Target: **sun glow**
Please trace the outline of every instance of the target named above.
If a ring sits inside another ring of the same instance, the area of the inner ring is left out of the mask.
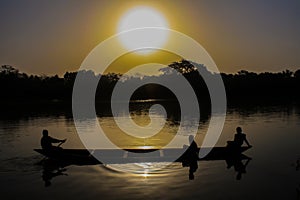
[[[168,24],[164,16],[157,11],[149,7],[137,7],[128,11],[121,19],[118,25],[118,33],[135,29],[151,28],[155,27],[156,28],[168,28]],[[162,47],[166,42],[168,38],[167,31],[164,31],[159,34],[154,34],[151,30],[145,31],[134,34],[129,36],[127,35],[118,35],[121,42],[127,50],[139,49],[144,43],[144,41],[150,41],[157,46]],[[135,53],[144,54],[152,53],[155,50],[147,50],[143,50],[139,50]]]

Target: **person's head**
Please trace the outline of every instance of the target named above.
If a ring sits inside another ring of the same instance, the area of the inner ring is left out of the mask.
[[[48,130],[44,129],[42,132],[43,136],[48,136]]]
[[[237,127],[236,130],[237,133],[242,133],[242,128],[241,127]]]

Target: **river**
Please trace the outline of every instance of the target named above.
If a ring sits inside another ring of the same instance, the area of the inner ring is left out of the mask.
[[[241,199],[300,199],[300,107],[296,105],[275,105],[270,106],[229,107],[227,113],[223,131],[215,146],[225,146],[227,140],[232,140],[237,126],[241,126],[246,134],[249,141],[253,147],[244,153],[250,160],[242,160],[242,172],[235,166],[229,167],[225,160],[211,161],[199,161],[197,170],[194,174],[194,180],[189,180],[189,169],[180,163],[139,163],[123,164],[89,165],[80,166],[74,165],[69,165],[59,169],[52,168],[42,163],[46,160],[32,149],[39,148],[42,129],[48,129],[51,136],[63,139],[67,137],[67,142],[61,146],[65,148],[85,148],[76,131],[71,112],[52,111],[22,112],[15,111],[1,113],[0,124],[0,156],[1,164],[0,168],[1,192],[2,199],[120,199]],[[134,140],[130,137],[122,135],[111,116],[101,113],[97,119],[103,129],[109,137],[115,138],[115,143],[123,148],[139,148],[144,146],[159,147],[164,146],[164,141],[175,135],[179,121],[169,116],[161,135],[152,139]],[[140,125],[145,125],[149,119],[147,110],[142,105],[130,111],[135,122]],[[202,142],[209,123],[209,118],[199,121],[199,130],[195,139],[199,146]],[[154,110],[152,114],[158,118],[162,116]]]

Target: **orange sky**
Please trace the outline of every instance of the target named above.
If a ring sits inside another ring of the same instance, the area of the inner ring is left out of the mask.
[[[22,71],[33,74],[63,74],[67,71],[74,71],[78,69],[83,60],[92,49],[102,41],[116,33],[118,23],[121,17],[131,8],[137,6],[150,6],[163,14],[168,22],[171,29],[179,31],[195,39],[208,51],[222,72],[236,72],[241,69],[246,69],[250,71],[281,71],[285,69],[295,70],[300,68],[300,1],[294,0],[281,1],[277,0],[267,0],[263,2],[259,0],[247,1],[230,0],[224,1],[211,0],[207,1],[83,1],[77,0],[55,1],[29,1],[5,0],[0,2],[0,25],[1,29],[0,42],[0,65],[9,64],[16,67]]]

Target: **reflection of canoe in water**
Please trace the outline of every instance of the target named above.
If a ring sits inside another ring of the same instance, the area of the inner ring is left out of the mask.
[[[168,148],[170,149],[126,149],[122,150],[116,149],[117,150],[107,149],[101,149],[89,151],[85,149],[59,149],[51,151],[46,151],[42,149],[33,149],[37,152],[49,158],[73,164],[84,165],[101,164],[101,162],[94,157],[99,157],[101,161],[106,164],[138,163],[143,162],[182,162],[185,157],[184,151],[187,149]],[[198,159],[201,160],[225,160],[231,157],[239,156],[242,159],[248,157],[241,154],[243,152],[249,149],[251,147],[241,147],[238,151],[234,151],[229,149],[225,147],[215,147],[203,158]],[[200,150],[208,150],[208,148],[204,148]]]

